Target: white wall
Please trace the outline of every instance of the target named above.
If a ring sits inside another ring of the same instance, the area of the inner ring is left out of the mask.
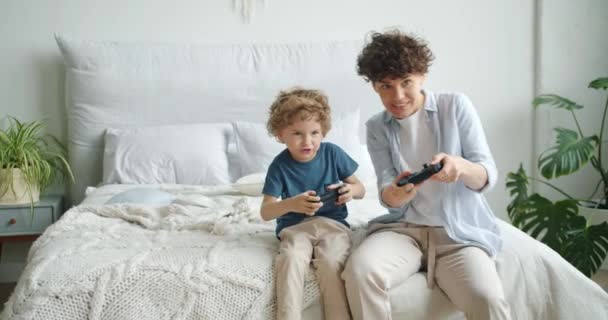
[[[367,1],[363,0],[290,0],[257,2],[257,13],[250,24],[244,23],[233,7],[233,1],[189,0],[162,1],[158,0],[52,0],[0,0],[0,98],[0,118],[8,114],[26,121],[43,118],[49,118],[49,132],[66,140],[62,62],[53,39],[53,32],[66,33],[76,38],[134,41],[223,43],[361,39],[367,32],[399,25],[426,38],[437,57],[429,75],[427,87],[434,91],[455,91],[467,93],[478,109],[501,174],[497,188],[487,195],[491,205],[498,216],[506,218],[505,208],[510,199],[503,184],[506,172],[514,170],[521,161],[530,170],[533,157],[533,111],[530,105],[536,88],[561,90],[565,88],[583,96],[576,82],[584,85],[598,65],[605,68],[606,39],[598,30],[606,30],[607,0],[585,0],[572,4],[567,1],[500,0],[432,1],[386,0]],[[535,81],[535,26],[541,26],[542,35],[542,86]],[[569,72],[563,67],[576,60],[576,72]],[[542,21],[535,18],[537,4],[542,10]],[[369,108],[380,110],[380,103]],[[564,35],[569,41],[562,41]]]
[[[383,0],[379,1],[352,1],[292,0],[257,2],[256,14],[250,24],[245,24],[233,7],[233,1],[190,0],[166,1],[155,0],[105,1],[61,0],[2,0],[0,10],[0,36],[3,46],[0,62],[0,94],[4,103],[0,103],[0,116],[7,113],[23,120],[50,118],[49,131],[65,140],[66,128],[63,100],[63,74],[60,57],[53,38],[53,32],[67,33],[76,38],[134,41],[221,43],[360,39],[370,31],[400,25],[427,38],[437,58],[429,76],[428,88],[434,91],[457,91],[467,93],[478,108],[499,167],[503,172],[515,166],[522,156],[529,158],[532,144],[530,137],[532,127],[529,104],[533,87],[533,1],[467,1],[463,2]],[[498,215],[502,216],[508,199],[501,180],[496,191],[487,196]],[[380,104],[369,107],[380,111]]]

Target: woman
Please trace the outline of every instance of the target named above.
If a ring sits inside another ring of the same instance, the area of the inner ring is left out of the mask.
[[[501,239],[495,218],[482,193],[493,188],[497,179],[497,171],[479,119],[472,104],[466,96],[461,94],[436,94],[422,88],[434,56],[423,40],[397,31],[374,33],[358,57],[358,73],[370,82],[381,100],[385,110],[367,120],[367,145],[377,175],[380,201],[391,213],[371,221],[367,237],[349,258],[343,276],[353,319],[391,319],[391,309],[388,291],[402,283],[410,276],[422,269],[426,269],[429,288],[437,284],[468,319],[510,319],[510,313],[496,269],[494,258],[501,246]],[[427,164],[440,164],[443,168],[426,181],[416,185],[409,183],[398,187],[397,182]]]

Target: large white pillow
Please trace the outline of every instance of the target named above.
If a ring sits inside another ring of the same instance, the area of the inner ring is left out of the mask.
[[[146,184],[172,183],[179,184],[207,185],[226,184],[230,183],[227,154],[227,143],[231,128],[229,123],[200,123],[202,124],[175,125],[121,129],[110,128],[106,130],[103,163],[103,183]]]
[[[262,172],[260,173],[256,173],[247,175],[240,178],[231,186],[238,191],[243,194],[253,196],[258,196],[262,195],[263,185],[264,185],[266,173]]]
[[[285,145],[277,141],[274,137],[269,135],[264,123],[256,122],[237,121],[232,123],[234,130],[234,134],[236,146],[236,158],[235,162],[239,168],[241,176],[245,176],[255,173],[266,172],[270,164],[276,155],[285,149]],[[359,127],[360,114],[358,108],[349,112],[332,116],[332,128],[328,134],[324,141],[333,143],[339,146],[349,154],[353,159],[359,163],[359,168],[356,175],[364,180],[374,180],[375,175],[373,169],[369,156],[364,145],[361,144],[359,137]]]

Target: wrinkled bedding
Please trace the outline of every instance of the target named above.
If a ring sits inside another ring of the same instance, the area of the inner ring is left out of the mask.
[[[151,206],[139,204],[120,204],[102,205],[113,195],[130,187],[125,185],[104,187],[93,191],[82,204],[69,210],[34,243],[29,254],[28,262],[14,293],[4,310],[3,318],[14,319],[268,319],[273,317],[274,297],[274,286],[272,278],[272,265],[278,242],[274,234],[274,222],[265,222],[259,219],[260,197],[243,196],[226,187],[209,187],[162,185],[157,188],[176,195],[178,199],[168,206]],[[356,215],[356,211],[369,212],[362,207],[379,209],[373,200],[365,200],[352,205],[350,222],[360,230],[369,217]],[[318,290],[313,271],[307,275],[305,287],[306,307],[318,300]]]
[[[2,315],[3,319],[274,319],[274,289],[272,266],[278,243],[274,233],[274,223],[260,220],[258,211],[261,198],[239,195],[228,186],[210,187],[168,185],[150,186],[176,195],[176,199],[171,205],[155,206],[136,204],[103,205],[110,197],[134,186],[110,185],[91,190],[83,203],[69,210],[34,243],[30,251],[27,265]],[[602,319],[608,314],[608,296],[600,287],[580,273],[552,250],[502,221],[500,226],[505,238],[505,247],[497,259],[497,266],[515,319]],[[438,288],[426,289],[424,274],[418,273],[391,291],[394,319],[465,319]],[[365,199],[349,203],[349,223],[353,226],[355,247],[363,238],[367,221],[383,212],[375,197],[375,192],[370,190]],[[311,270],[305,280],[304,319],[320,319],[319,294],[314,275]]]

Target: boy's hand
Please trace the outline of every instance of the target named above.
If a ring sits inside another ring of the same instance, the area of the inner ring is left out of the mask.
[[[290,203],[291,211],[301,213],[310,216],[314,216],[318,209],[322,207],[323,203],[320,200],[315,191],[307,191],[289,199]]]
[[[332,190],[337,188],[338,196],[335,203],[337,206],[342,205],[351,200],[352,200],[353,196],[352,186],[350,184],[346,183],[341,183],[337,184],[333,184],[328,186],[327,187],[328,190]]]

